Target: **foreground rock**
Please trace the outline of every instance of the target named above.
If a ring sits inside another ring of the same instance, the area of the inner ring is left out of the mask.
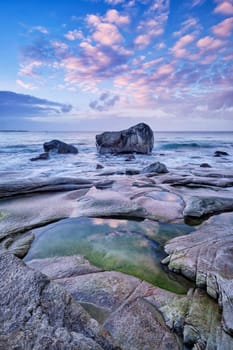
[[[223,323],[226,331],[233,336],[233,257],[232,253],[233,247],[233,232],[232,228],[233,220],[233,213],[222,214],[218,217],[214,217],[210,219],[198,229],[195,233],[175,238],[166,243],[165,250],[170,256],[164,260],[172,271],[179,272],[188,278],[195,281],[196,285],[202,288],[206,288],[208,294],[217,299],[223,311]]]
[[[121,347],[122,350],[138,350],[145,349],[152,350],[183,349],[183,342],[189,349],[219,349],[230,350],[232,346],[232,338],[224,332],[219,322],[221,315],[218,304],[202,290],[198,289],[194,290],[190,289],[187,295],[178,295],[158,288],[131,276],[119,272],[107,271],[100,271],[83,258],[76,256],[33,260],[28,263],[30,267],[43,272],[71,293],[75,300],[83,305],[94,318],[101,322],[104,328],[108,330]]]
[[[3,253],[0,257],[0,302],[1,306],[0,321],[0,348],[5,350],[20,349],[18,350],[31,349],[39,350],[50,349],[80,349],[84,350],[119,349],[114,343],[110,335],[73,299],[71,295],[58,285],[50,281],[45,275],[30,269],[21,261],[12,255]]]
[[[78,149],[74,146],[69,144],[67,144],[59,140],[53,140],[43,144],[44,151],[47,152],[53,151],[59,154],[65,154],[69,153],[76,154],[78,153]]]
[[[153,132],[150,127],[146,124],[140,123],[128,129],[116,132],[105,132],[96,136],[96,143],[97,149],[100,154],[111,153],[115,154],[126,153],[137,153],[148,154],[152,151],[154,143],[154,139]]]

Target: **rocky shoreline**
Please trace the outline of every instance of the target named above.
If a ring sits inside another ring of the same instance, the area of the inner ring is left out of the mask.
[[[139,349],[232,349],[233,345],[232,315],[233,311],[233,261],[232,257],[233,241],[233,175],[228,171],[222,171],[201,167],[199,171],[181,171],[172,170],[168,172],[142,171],[138,174],[107,174],[105,169],[98,169],[92,179],[77,178],[73,175],[69,177],[45,177],[11,180],[10,176],[2,177],[0,187],[0,252],[1,314],[0,349]],[[193,233],[174,238],[166,243],[164,248],[168,255],[163,262],[172,270],[183,275],[195,283],[195,287],[190,289],[187,294],[180,295],[159,288],[137,278],[118,272],[104,270],[92,265],[84,258],[80,256],[60,257],[28,261],[26,265],[21,259],[26,255],[34,239],[34,229],[62,219],[80,216],[102,218],[113,218],[149,220],[153,223],[180,223],[185,222],[198,224]]]

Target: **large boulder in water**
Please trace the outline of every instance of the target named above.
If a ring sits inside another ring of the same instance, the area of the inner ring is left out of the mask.
[[[54,151],[60,154],[64,154],[69,153],[77,154],[78,153],[78,149],[74,146],[69,144],[67,144],[59,140],[51,140],[53,141],[45,142],[43,145],[44,150],[45,152]]]
[[[124,153],[134,153],[148,154],[152,151],[154,143],[154,139],[153,132],[147,124],[143,123],[140,123],[136,125],[125,130],[114,132],[105,132],[96,136],[96,144],[98,152],[102,154],[109,153],[117,154]]]

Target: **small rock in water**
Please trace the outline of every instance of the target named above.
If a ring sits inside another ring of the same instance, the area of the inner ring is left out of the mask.
[[[143,174],[148,173],[157,173],[159,174],[168,173],[168,170],[165,164],[158,162],[156,162],[142,169],[141,173]]]
[[[102,164],[98,163],[97,162],[96,167],[97,171],[99,169],[103,169],[104,167]]]
[[[140,171],[136,169],[126,169],[125,172],[126,175],[136,175],[140,173]]]
[[[44,152],[45,153],[41,153],[39,156],[31,158],[30,160],[33,161],[41,160],[45,160],[49,159],[49,153],[48,152]]]
[[[59,140],[51,140],[53,141],[45,142],[43,146],[45,151],[45,152],[54,151],[60,154],[65,154],[69,153],[76,154],[78,153],[78,149],[74,146],[69,144],[67,144]]]
[[[132,154],[132,155],[127,156],[125,159],[125,161],[131,161],[137,159],[134,157],[136,156]]]
[[[223,151],[215,151],[215,152],[214,156],[217,157],[225,156],[229,156],[229,154],[227,152]]]
[[[201,162],[200,167],[205,168],[211,168],[211,166],[207,163],[202,163]]]

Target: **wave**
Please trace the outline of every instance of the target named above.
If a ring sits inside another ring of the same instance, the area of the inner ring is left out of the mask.
[[[168,143],[155,145],[156,150],[157,149],[166,150],[172,150],[190,148],[200,149],[203,148],[209,148],[228,147],[232,145],[221,143],[222,144],[216,143],[212,143],[188,142],[180,142],[178,143]]]

